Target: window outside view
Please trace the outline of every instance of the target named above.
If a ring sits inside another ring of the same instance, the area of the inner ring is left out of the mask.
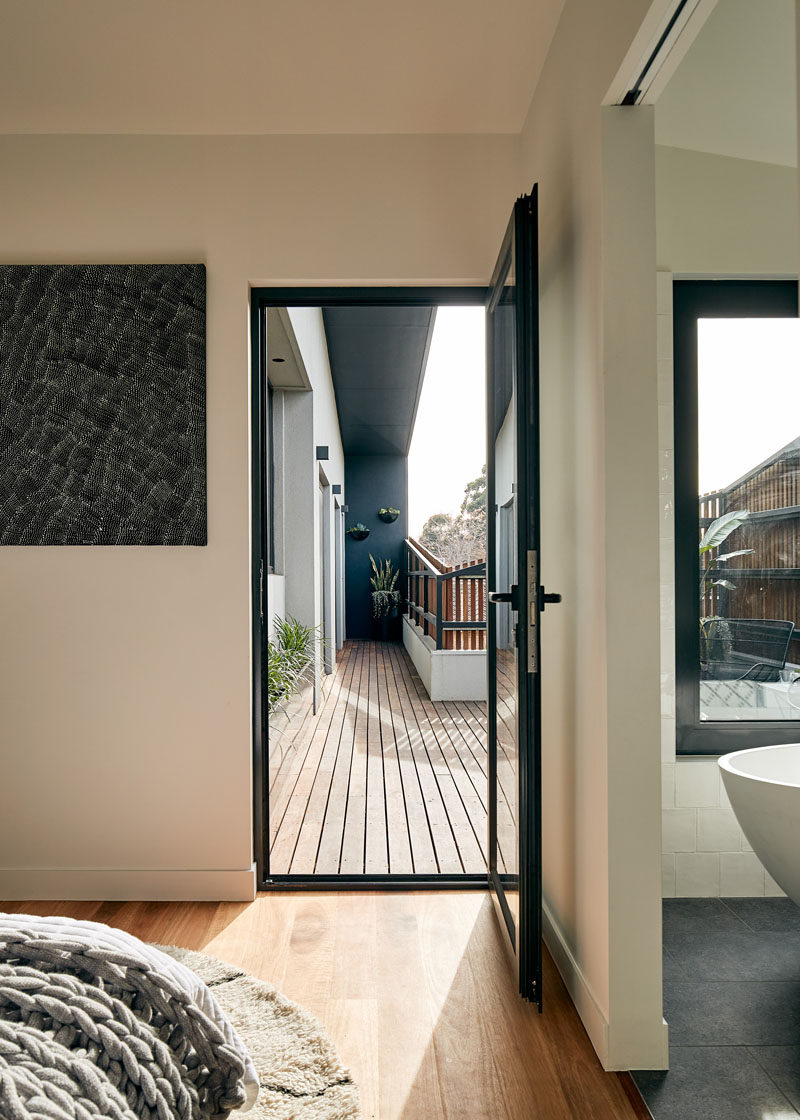
[[[700,720],[800,720],[800,322],[796,319],[738,319],[700,319],[698,323],[698,414],[700,685]]]
[[[485,309],[481,306],[465,307],[439,307],[409,455],[409,534],[447,566],[452,567],[485,558],[486,503],[485,346]]]

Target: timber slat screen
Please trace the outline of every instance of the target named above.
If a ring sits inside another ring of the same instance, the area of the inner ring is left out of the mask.
[[[800,449],[795,441],[727,488],[702,495],[699,500],[699,527],[701,535],[712,521],[726,512],[748,510],[750,515],[722,546],[705,554],[701,561],[704,569],[721,553],[742,549],[753,549],[751,553],[736,557],[732,564],[724,563],[717,568],[714,578],[723,577],[735,586],[733,590],[717,584],[710,578],[701,582],[700,617],[732,617],[787,620],[800,627],[800,567],[796,566],[800,541]],[[800,664],[800,637],[790,642],[789,661]]]
[[[452,566],[446,566],[419,542],[409,538],[406,542],[407,612],[409,619],[434,641],[437,650],[484,650],[486,646],[486,569],[485,560]]]

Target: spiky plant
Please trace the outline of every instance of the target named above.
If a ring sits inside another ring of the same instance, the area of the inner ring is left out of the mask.
[[[318,633],[316,629],[304,625],[292,617],[282,619],[276,616],[274,623],[275,639],[269,641],[267,647],[268,709],[269,715],[284,705],[296,692],[308,675],[315,662]]]
[[[400,593],[396,588],[399,571],[393,571],[392,561],[387,558],[376,563],[375,559],[370,553],[370,559],[373,575],[370,579],[372,589],[372,616],[377,619],[388,616],[400,603]]]

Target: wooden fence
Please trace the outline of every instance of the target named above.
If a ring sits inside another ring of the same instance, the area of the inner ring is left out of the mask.
[[[701,618],[716,616],[784,620],[792,621],[800,629],[800,462],[796,454],[777,457],[727,489],[703,495],[699,499],[700,533],[715,519],[726,512],[747,509],[751,515],[721,546],[701,557],[701,566],[712,563],[717,554],[742,549],[754,551],[715,566],[714,575],[703,582],[700,603]],[[800,640],[799,636],[790,644],[789,661],[800,664]],[[736,590],[711,586],[713,579],[727,579]]]
[[[486,594],[485,559],[454,566],[446,566],[419,542],[409,538],[406,542],[408,600],[406,609],[409,619],[420,627],[424,634],[432,638],[438,650],[484,650],[486,646]]]

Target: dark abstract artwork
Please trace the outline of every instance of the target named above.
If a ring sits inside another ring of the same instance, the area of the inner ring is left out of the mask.
[[[205,266],[199,265],[74,265],[66,266],[0,266],[0,545],[202,545],[207,543],[206,472]]]

